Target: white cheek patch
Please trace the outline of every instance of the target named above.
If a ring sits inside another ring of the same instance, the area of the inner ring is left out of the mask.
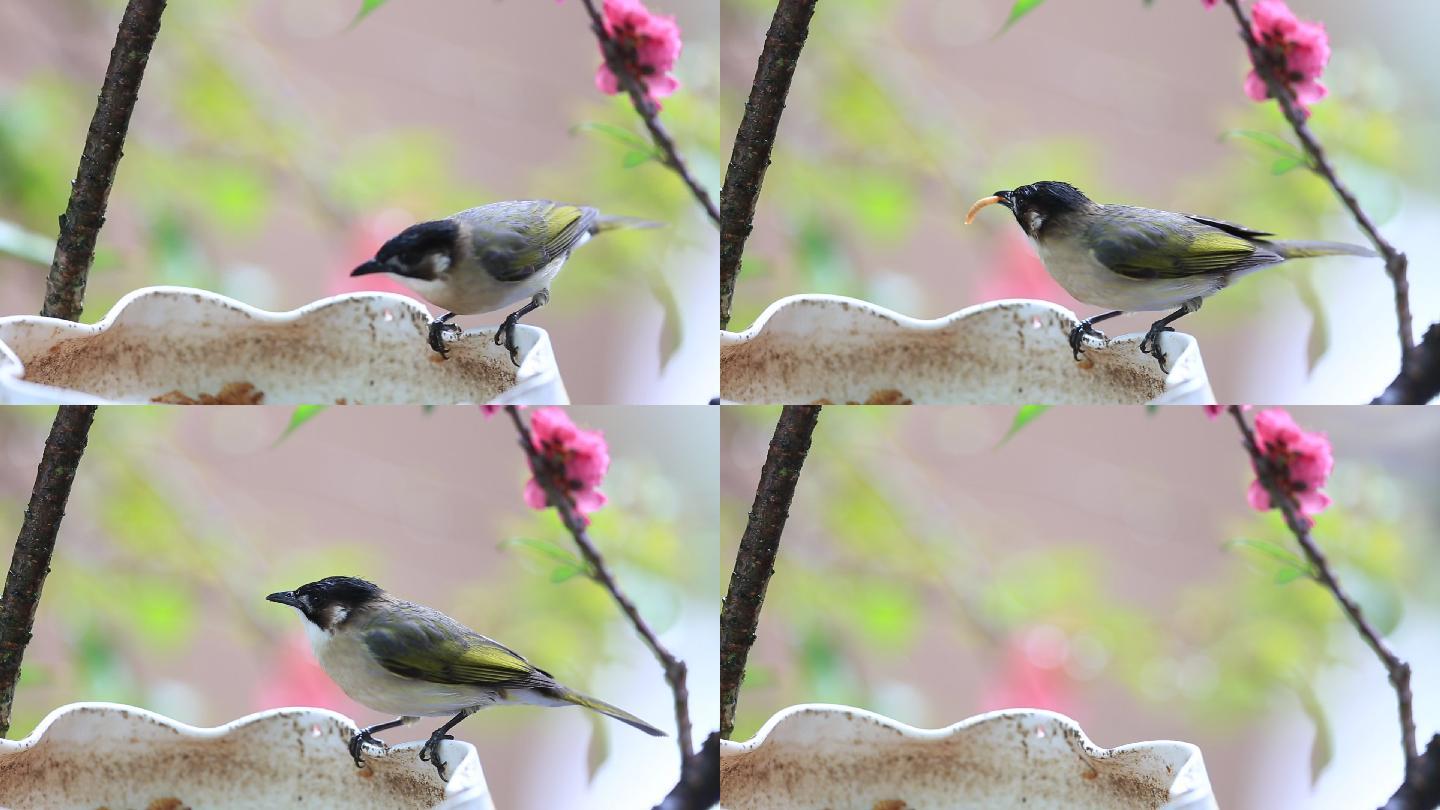
[[[1027,211],[1026,216],[1028,223],[1028,231],[1032,234],[1037,234],[1043,225],[1044,221],[1044,216],[1038,212],[1032,211]]]
[[[438,276],[443,274],[451,267],[451,259],[446,254],[434,254],[431,260],[431,264],[434,275]]]

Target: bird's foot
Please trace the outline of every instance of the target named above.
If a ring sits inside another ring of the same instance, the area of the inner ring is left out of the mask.
[[[364,768],[365,766],[362,756],[364,745],[370,745],[378,748],[383,752],[389,749],[383,741],[376,738],[367,730],[362,730],[351,736],[348,746],[348,750],[357,768]]]
[[[429,737],[419,753],[419,757],[422,761],[429,762],[434,765],[442,781],[446,780],[444,765],[440,756],[439,745],[446,740],[453,740],[455,736],[436,732]]]
[[[448,336],[458,334],[462,331],[460,326],[442,318],[431,321],[429,330],[428,345],[443,358],[448,358],[448,351],[444,345]]]
[[[1158,361],[1162,373],[1168,373],[1167,358],[1160,346],[1160,338],[1164,333],[1176,331],[1172,328],[1157,321],[1146,334],[1139,347],[1141,352],[1152,356]]]
[[[1071,348],[1074,359],[1079,361],[1083,352],[1082,347],[1085,335],[1096,337],[1103,341],[1108,339],[1106,335],[1093,327],[1091,318],[1080,321],[1076,327],[1071,330],[1068,341]]]
[[[518,314],[512,314],[506,318],[497,331],[494,339],[495,345],[505,347],[509,353],[512,362],[518,369],[520,365],[518,348],[515,338],[515,329],[519,321]]]

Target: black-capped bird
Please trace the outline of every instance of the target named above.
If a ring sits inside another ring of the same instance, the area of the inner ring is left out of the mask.
[[[1034,244],[1049,274],[1076,300],[1111,310],[1084,320],[1070,332],[1069,345],[1078,361],[1085,334],[1105,339],[1093,324],[1130,312],[1178,309],[1152,324],[1139,348],[1159,361],[1162,371],[1168,370],[1158,339],[1177,319],[1200,308],[1202,300],[1222,290],[1238,277],[1291,259],[1338,255],[1376,257],[1370,248],[1338,242],[1271,240],[1271,234],[1213,218],[1131,206],[1095,203],[1067,182],[1041,181],[981,199],[972,206],[964,221],[969,224],[980,210],[995,203],[1007,207]]]
[[[324,671],[352,700],[398,719],[362,728],[349,741],[349,751],[357,767],[363,767],[362,748],[367,744],[385,747],[372,734],[415,722],[421,717],[454,715],[430,736],[420,753],[420,759],[433,762],[444,779],[437,748],[452,728],[474,712],[494,705],[579,706],[613,718],[654,736],[665,736],[662,731],[622,709],[567,688],[509,648],[474,631],[439,611],[394,597],[369,581],[345,576],[333,576],[287,591],[270,594],[266,600],[295,608],[302,615],[314,653]]]
[[[549,302],[549,286],[573,251],[596,234],[615,229],[662,227],[657,223],[633,218],[601,215],[595,208],[537,200],[498,202],[462,211],[445,218],[412,225],[384,244],[373,258],[353,270],[351,276],[388,272],[431,303],[448,311],[431,323],[428,344],[445,358],[445,337],[461,330],[449,321],[456,316],[489,312],[529,301],[506,317],[494,337],[496,345],[503,345],[518,366],[514,329],[521,317]]]

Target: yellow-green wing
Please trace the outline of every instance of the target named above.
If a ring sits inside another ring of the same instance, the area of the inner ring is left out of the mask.
[[[397,675],[436,683],[477,685],[498,688],[546,687],[555,685],[555,680],[512,650],[467,628],[439,613],[417,605],[411,605],[392,612],[384,621],[373,620],[361,632],[366,646],[384,668]]]
[[[1204,275],[1228,275],[1235,272],[1281,261],[1282,257],[1257,241],[1184,215],[1163,211],[1106,205],[1103,215],[1090,222],[1086,232],[1087,240],[1092,246],[1097,260],[1118,274],[1137,279],[1173,279]]]
[[[471,224],[472,241],[478,261],[492,275],[501,281],[519,281],[541,270],[570,251],[595,227],[599,212],[592,208],[537,200],[494,203],[465,213],[464,219]]]

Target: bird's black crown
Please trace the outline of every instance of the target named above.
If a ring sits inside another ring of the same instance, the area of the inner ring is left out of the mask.
[[[334,576],[304,585],[294,591],[295,596],[315,608],[319,608],[330,604],[338,604],[350,609],[362,605],[380,596],[384,591],[375,584],[359,578],[344,576]]]
[[[397,256],[407,265],[419,262],[425,255],[438,252],[449,253],[453,247],[458,236],[458,225],[454,221],[446,219],[419,223],[409,227],[385,243],[376,254],[375,260],[382,263]]]
[[[1092,203],[1083,192],[1072,185],[1059,181],[1039,181],[1034,183],[1016,188],[1012,191],[1002,191],[995,193],[1000,196],[1002,202],[1018,214],[1025,210],[1033,210],[1046,215],[1084,208]]]

